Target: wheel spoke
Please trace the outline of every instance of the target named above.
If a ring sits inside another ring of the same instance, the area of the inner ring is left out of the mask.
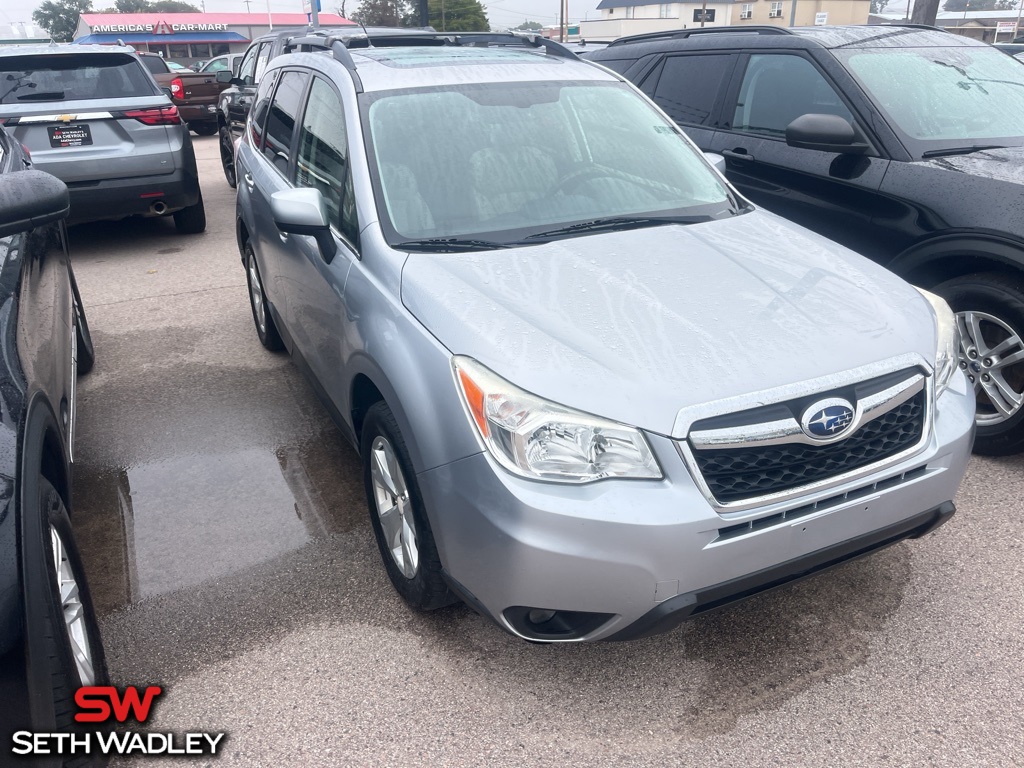
[[[388,457],[383,446],[373,452],[374,463],[373,468],[374,476],[380,483],[387,492],[396,497],[400,495],[392,475],[392,471]]]
[[[1019,406],[1019,397],[1006,385],[1005,381],[992,377],[990,381],[982,383],[982,391],[995,409],[1005,418],[1012,416]]]
[[[988,354],[992,356],[998,355],[1002,355],[1016,346],[1021,346],[1021,340],[1016,334],[1012,334],[990,350],[989,350]]]
[[[983,355],[988,354],[988,348],[984,340],[980,325],[981,319],[975,312],[965,312],[968,333],[973,346],[977,349],[978,355]]]
[[[417,566],[418,550],[417,550],[415,533],[413,529],[412,522],[408,517],[403,517],[402,540],[402,551],[405,568],[403,569],[408,577],[414,574]]]
[[[1024,362],[1024,348],[1014,353],[1003,357],[999,361],[992,365],[992,369],[995,370],[1003,368],[1017,363]],[[994,349],[991,354],[995,354]]]
[[[389,547],[393,549],[397,547],[402,525],[402,516],[400,508],[396,503],[379,512],[380,520],[385,539]]]

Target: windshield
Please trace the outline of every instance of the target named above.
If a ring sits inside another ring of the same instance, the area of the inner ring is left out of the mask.
[[[850,50],[835,52],[898,130],[913,141],[926,142],[918,150],[978,144],[1020,144],[1024,138],[1024,65],[1003,53],[988,47],[922,48]]]
[[[374,157],[379,213],[390,243],[433,238],[470,238],[507,243],[575,223],[616,217],[725,216],[733,209],[726,188],[671,123],[622,83],[529,82],[393,91],[372,95],[364,102],[368,139]]]
[[[116,53],[77,54],[0,57],[0,104],[25,104],[40,102],[108,99],[135,96],[152,96],[158,93],[150,76],[132,55]]]

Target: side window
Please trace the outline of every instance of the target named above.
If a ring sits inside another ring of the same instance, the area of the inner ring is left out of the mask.
[[[331,221],[350,242],[357,243],[358,230],[343,108],[336,93],[324,80],[314,77],[301,127],[295,178],[296,186],[319,189],[326,202]]]
[[[751,55],[739,93],[733,121],[733,130],[784,138],[786,128],[794,119],[808,113],[838,115],[853,123],[854,118],[833,88],[811,62],[797,55],[785,54]]]
[[[271,49],[273,44],[272,40],[261,44],[256,56],[255,73],[255,82],[258,84],[265,70],[270,57]]]
[[[264,139],[263,154],[281,173],[287,176],[290,163],[290,153],[297,115],[307,78],[306,72],[286,71],[280,76],[267,117]]]
[[[269,110],[271,96],[276,79],[277,69],[262,81],[259,87],[255,100],[255,104],[250,113],[249,125],[251,146],[258,150],[260,147],[267,114]]]
[[[721,92],[728,72],[731,56],[727,54],[675,56],[667,58],[653,95],[654,99],[674,121],[681,124],[708,125],[716,100]]]
[[[245,85],[250,86],[255,83],[254,73],[256,52],[259,47],[258,45],[252,45],[247,50],[241,62],[238,72],[238,77],[243,81]]]

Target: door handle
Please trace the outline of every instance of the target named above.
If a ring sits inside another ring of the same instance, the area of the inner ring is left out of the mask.
[[[252,192],[255,186],[255,182],[254,178],[250,173],[246,172],[243,177],[244,180],[250,192]]]
[[[721,150],[720,154],[728,158],[744,161],[754,161],[754,156],[748,153],[743,148],[738,148],[733,150]]]

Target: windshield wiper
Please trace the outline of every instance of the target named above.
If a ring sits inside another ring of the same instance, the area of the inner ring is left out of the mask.
[[[995,149],[1002,149],[1007,147],[1001,145],[970,145],[972,146],[959,147],[931,150],[926,151],[922,153],[922,158],[939,157],[953,155],[957,155],[968,154],[980,151]]]
[[[428,239],[410,240],[397,243],[391,246],[397,250],[451,253],[509,248],[508,244],[499,242],[475,239],[445,238],[432,238]]]
[[[35,92],[14,97],[19,101],[26,100],[62,100],[65,98],[65,94],[64,90],[59,92]]]
[[[714,221],[715,217],[708,215],[684,215],[680,216],[649,216],[615,217],[604,218],[570,225],[529,235],[523,239],[530,240],[541,239],[604,231],[619,231],[637,228],[663,225],[668,224],[694,224]]]

